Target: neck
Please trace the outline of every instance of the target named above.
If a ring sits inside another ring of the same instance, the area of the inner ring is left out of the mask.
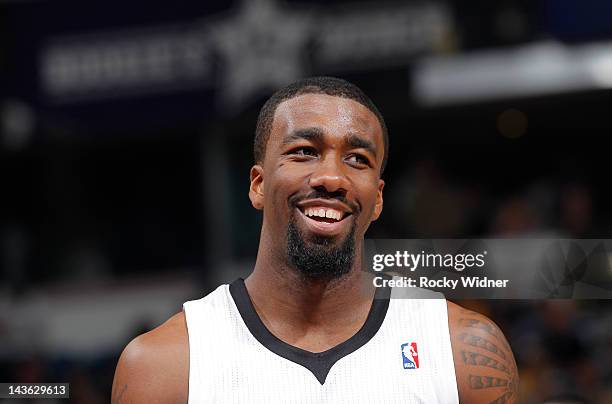
[[[364,291],[364,278],[361,271],[353,269],[347,274],[339,278],[331,279],[310,279],[302,275],[292,268],[267,265],[256,265],[255,269],[245,282],[251,298],[256,306],[265,307],[270,302],[270,308],[277,308],[285,312],[296,312],[301,317],[308,318],[315,322],[319,314],[332,321],[332,318],[326,316],[342,311],[348,304],[363,301],[372,301],[374,289]]]
[[[261,241],[254,271],[245,281],[248,292],[258,314],[270,331],[285,342],[314,351],[330,347],[349,338],[362,326],[366,319],[374,297],[374,288],[366,282],[367,275],[360,270],[361,258],[361,243],[356,246],[354,266],[349,273],[339,278],[331,279],[310,279],[305,277],[289,265],[284,251],[276,251],[272,248],[268,248],[271,244],[262,229]],[[320,346],[311,344],[309,335],[320,342]]]

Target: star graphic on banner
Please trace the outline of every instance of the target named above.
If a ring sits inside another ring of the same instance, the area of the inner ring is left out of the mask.
[[[305,47],[311,35],[312,27],[310,13],[306,11],[297,12],[284,10],[273,0],[244,0],[235,15],[214,26],[211,31],[211,37],[223,59],[220,89],[220,98],[224,107],[232,109],[243,103],[246,99],[254,96],[263,91],[280,87],[298,79],[304,75],[303,56]]]

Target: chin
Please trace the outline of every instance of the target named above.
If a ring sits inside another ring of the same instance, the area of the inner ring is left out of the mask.
[[[314,279],[331,279],[338,278],[349,273],[353,266],[355,255],[355,224],[353,223],[348,234],[339,235],[331,237],[310,232],[306,234],[300,229],[295,220],[290,220],[287,232],[287,257],[290,264],[295,270],[307,278]]]

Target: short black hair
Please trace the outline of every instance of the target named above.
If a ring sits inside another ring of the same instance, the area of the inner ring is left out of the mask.
[[[260,111],[255,132],[254,145],[254,158],[256,163],[262,162],[265,156],[267,144],[271,131],[275,112],[279,104],[286,100],[305,94],[323,94],[345,98],[353,100],[363,105],[375,114],[382,129],[384,148],[384,152],[383,161],[381,167],[381,175],[384,170],[387,162],[389,145],[388,132],[384,119],[372,100],[357,86],[345,80],[339,78],[322,76],[323,77],[313,77],[302,79],[287,86],[275,92],[266,102]]]

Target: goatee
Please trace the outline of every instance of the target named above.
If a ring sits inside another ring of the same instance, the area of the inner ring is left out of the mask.
[[[297,226],[295,216],[292,216],[289,222],[287,230],[287,254],[290,265],[294,267],[300,274],[309,279],[335,279],[347,274],[350,272],[354,262],[355,248],[355,221],[353,224],[349,233],[339,245],[334,245],[332,239],[326,237],[316,236],[311,240],[307,241]]]

